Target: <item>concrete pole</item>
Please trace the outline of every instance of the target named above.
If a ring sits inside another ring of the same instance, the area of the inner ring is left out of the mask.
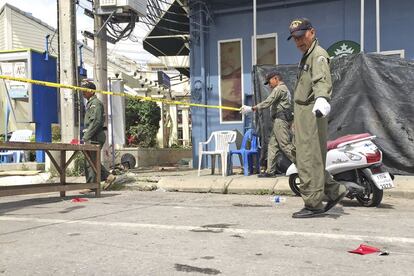
[[[107,70],[107,46],[106,35],[107,37],[106,27],[102,27],[105,21],[103,17],[97,14],[100,4],[100,0],[94,0],[94,31],[95,35],[94,40],[94,81],[98,90],[108,91],[107,81],[108,77]],[[110,163],[110,153],[108,141],[108,131],[105,131],[107,137],[106,142],[103,147],[101,158],[102,162],[105,166],[105,167],[109,167]],[[104,106],[105,114],[105,127],[108,123],[108,99],[107,95],[101,94],[97,94],[97,96],[102,102]],[[100,30],[99,34],[96,33]]]
[[[70,85],[77,85],[77,62],[76,45],[77,41],[76,32],[76,16],[75,12],[76,8],[75,4],[75,0],[59,0],[59,42],[60,62],[59,66],[60,68],[60,83]],[[75,138],[79,138],[79,130],[75,126],[74,93],[76,92],[69,89],[60,89],[60,116],[61,138],[62,142],[67,143]]]
[[[94,3],[95,14],[94,19],[94,30],[95,34],[100,30],[102,31],[94,37],[94,80],[98,90],[107,90],[107,52],[106,31],[106,27],[102,28],[105,21],[101,16],[96,14],[99,6],[100,0],[95,0]],[[105,95],[99,94],[98,97],[101,100],[108,98]]]

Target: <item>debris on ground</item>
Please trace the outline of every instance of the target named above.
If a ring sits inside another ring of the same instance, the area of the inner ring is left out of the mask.
[[[375,253],[379,253],[380,256],[384,256],[389,255],[389,252],[385,251],[382,251],[381,249],[371,246],[366,245],[364,244],[359,244],[361,245],[357,248],[347,252],[362,255],[363,255]]]
[[[88,201],[88,199],[84,198],[80,198],[76,197],[72,199],[71,202],[75,203],[84,202]]]

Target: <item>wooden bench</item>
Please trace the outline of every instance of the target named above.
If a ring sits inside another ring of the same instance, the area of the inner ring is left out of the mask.
[[[98,145],[86,144],[45,143],[17,142],[6,142],[4,143],[0,143],[0,150],[44,150],[60,175],[60,182],[56,183],[49,183],[14,185],[0,186],[0,196],[5,196],[27,194],[53,192],[60,192],[60,196],[63,197],[66,195],[66,191],[86,189],[91,189],[95,191],[95,196],[99,198],[101,189],[100,186],[101,170],[100,153],[100,149]],[[66,183],[66,170],[75,157],[78,152],[82,152],[88,162],[96,174],[96,182],[92,183]],[[50,153],[52,151],[60,151],[60,160],[55,160],[54,156]],[[67,161],[66,156],[66,152],[73,152],[70,158]],[[95,162],[92,162],[91,156],[96,155]]]

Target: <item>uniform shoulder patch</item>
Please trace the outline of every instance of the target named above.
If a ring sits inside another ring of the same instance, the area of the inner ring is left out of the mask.
[[[329,63],[327,58],[323,56],[319,56],[317,59],[318,64],[320,62]]]

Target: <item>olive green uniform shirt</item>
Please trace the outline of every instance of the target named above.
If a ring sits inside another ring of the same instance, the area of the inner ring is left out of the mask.
[[[271,105],[271,117],[274,118],[276,114],[277,113],[291,108],[291,97],[290,92],[286,85],[282,82],[278,86],[274,87],[272,91],[266,99],[262,102],[256,105],[255,108],[258,110],[269,108]]]
[[[104,108],[102,102],[98,99],[96,95],[94,95],[87,101],[86,111],[84,119],[84,126],[85,128],[84,133],[83,140],[87,142],[98,142],[101,146],[105,143],[106,137],[103,129],[105,117],[104,119]]]
[[[329,63],[329,56],[325,50],[319,46],[318,40],[315,40],[308,51],[304,55],[301,60],[299,67],[300,70],[298,76],[298,80],[296,84],[294,98],[295,103],[302,105],[308,105],[314,102],[317,97],[325,97],[329,102],[332,91],[332,84]]]

